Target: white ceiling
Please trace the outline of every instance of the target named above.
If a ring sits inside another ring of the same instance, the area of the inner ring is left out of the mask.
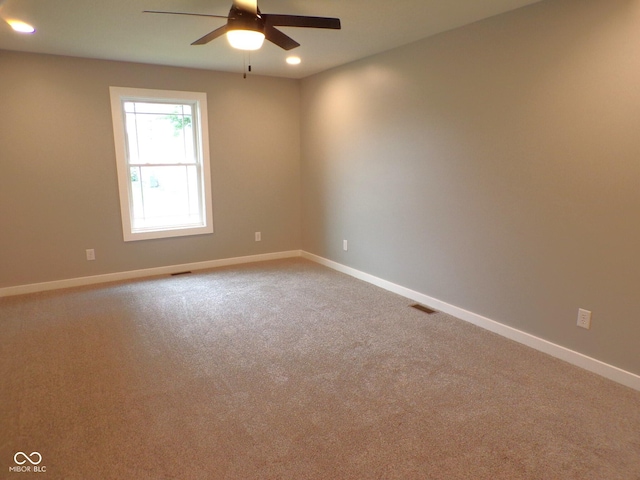
[[[244,53],[231,48],[223,37],[203,46],[191,46],[190,43],[223,24],[225,19],[170,15],[143,14],[142,10],[160,10],[227,15],[232,0],[0,0],[0,19],[19,19],[36,26],[36,33],[29,35],[15,33],[5,21],[0,21],[0,49],[128,61],[236,72],[243,72]],[[342,30],[329,30],[282,27],[280,28],[302,45],[288,53],[268,42],[258,51],[251,54],[250,61],[255,74],[294,78],[300,78],[445,31],[536,2],[541,0],[260,0],[259,5],[261,12],[334,17],[342,19]],[[290,54],[301,56],[302,64],[293,67],[286,64],[284,59]]]

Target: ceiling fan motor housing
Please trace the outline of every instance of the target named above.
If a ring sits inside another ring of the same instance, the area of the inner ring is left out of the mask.
[[[233,6],[230,10],[227,25],[227,30],[247,30],[256,31],[264,34],[265,30],[265,21],[260,14],[259,9],[257,13],[246,11]]]

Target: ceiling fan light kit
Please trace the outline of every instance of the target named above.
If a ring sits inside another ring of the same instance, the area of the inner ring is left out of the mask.
[[[234,48],[242,50],[252,51],[260,49],[264,41],[265,37],[264,33],[251,30],[229,30],[227,33],[227,39],[230,45]]]

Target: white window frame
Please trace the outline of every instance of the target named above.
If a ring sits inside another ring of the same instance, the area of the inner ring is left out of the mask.
[[[173,91],[110,86],[110,92],[119,192],[124,241],[132,241],[213,233],[210,161],[208,135],[207,102],[206,93],[196,92]],[[131,175],[128,154],[124,113],[124,101],[132,102],[160,102],[191,103],[193,110],[193,131],[196,138],[196,156],[200,177],[202,225],[185,227],[165,226],[133,230],[132,225],[133,199],[131,189]]]

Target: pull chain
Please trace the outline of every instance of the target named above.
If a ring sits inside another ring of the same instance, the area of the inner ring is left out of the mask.
[[[243,55],[243,78],[246,79],[247,77],[247,73],[251,73],[252,72],[251,59],[251,53],[244,50]],[[248,61],[247,63],[247,59],[248,57]]]

